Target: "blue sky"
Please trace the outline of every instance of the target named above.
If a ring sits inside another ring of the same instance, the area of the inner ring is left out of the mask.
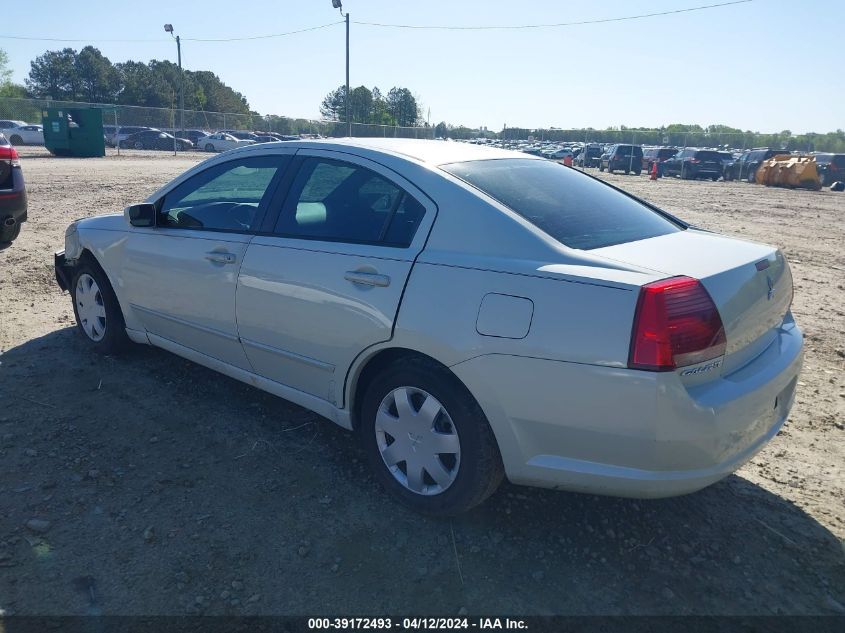
[[[845,90],[842,79],[844,3],[839,0],[754,0],[746,4],[623,22],[518,31],[444,31],[393,29],[359,25],[355,21],[410,24],[491,25],[567,22],[624,16],[711,4],[721,0],[604,0],[600,3],[580,0],[418,0],[345,0],[343,7],[351,13],[351,84],[388,89],[395,85],[409,87],[420,99],[434,124],[442,120],[498,130],[503,126],[580,128],[619,125],[650,127],[676,122],[707,124],[721,123],[755,131],[823,132],[845,127]],[[37,6],[21,2],[5,3],[0,31],[0,46],[7,51],[16,82],[23,82],[32,59],[46,50],[69,46],[78,49],[91,42],[113,61],[175,59],[175,45],[161,28],[168,21],[183,38],[241,37],[285,32],[341,20],[330,0],[232,0],[118,2],[95,0],[77,4],[47,0]],[[317,119],[322,96],[344,82],[344,30],[342,24],[281,38],[235,42],[183,42],[183,63],[187,69],[210,70],[247,97],[252,108],[260,112]],[[81,39],[85,42],[41,42],[4,39],[2,35]],[[146,39],[141,43],[109,40]]]

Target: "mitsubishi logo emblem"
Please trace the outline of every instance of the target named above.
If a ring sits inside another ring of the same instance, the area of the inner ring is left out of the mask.
[[[767,299],[770,300],[773,298],[774,294],[774,284],[770,276],[767,275],[767,287],[768,285]]]

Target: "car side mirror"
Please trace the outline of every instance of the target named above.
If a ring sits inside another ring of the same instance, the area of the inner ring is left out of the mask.
[[[154,227],[156,223],[156,205],[149,203],[142,203],[125,207],[124,215],[130,225],[137,227]]]

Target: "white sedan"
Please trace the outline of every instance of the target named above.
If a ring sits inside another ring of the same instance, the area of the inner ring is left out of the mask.
[[[3,131],[12,145],[44,145],[43,126],[39,124],[25,124],[18,127],[5,130]]]
[[[421,513],[452,514],[471,508],[492,493],[505,475],[514,483],[622,496],[659,497],[694,492],[734,472],[778,433],[791,408],[802,360],[803,337],[790,312],[793,290],[789,266],[779,249],[701,230],[599,180],[545,159],[462,143],[392,139],[349,139],[254,145],[207,160],[124,212],[76,221],[67,228],[64,250],[55,255],[59,286],[70,291],[79,329],[95,350],[111,354],[133,342],[154,345],[299,404],[358,434],[378,479],[398,498]]]
[[[248,139],[239,139],[229,133],[219,132],[198,139],[196,145],[197,149],[202,149],[209,152],[220,152],[255,144],[255,141]]]

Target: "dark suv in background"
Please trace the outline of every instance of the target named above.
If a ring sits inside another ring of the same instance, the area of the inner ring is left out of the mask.
[[[821,186],[828,186],[837,181],[845,181],[845,154],[815,154],[816,166],[820,181]]]
[[[672,147],[654,147],[652,148],[648,148],[643,151],[642,167],[647,173],[651,172],[654,163],[662,163],[676,154],[678,150]]]
[[[6,244],[18,237],[22,223],[27,220],[27,199],[23,176],[17,151],[11,145],[4,135],[0,132],[0,244]]]
[[[683,179],[690,179],[709,178],[716,182],[722,175],[723,171],[722,157],[718,151],[689,148],[677,152],[674,156],[663,163],[663,176],[679,176]]]
[[[745,180],[748,182],[755,182],[755,177],[757,169],[762,162],[778,155],[787,155],[791,153],[787,150],[781,149],[757,148],[744,153],[740,157],[724,168],[723,174],[724,180]]]
[[[635,175],[640,175],[642,168],[643,151],[641,146],[637,145],[623,144],[616,144],[611,146],[601,157],[599,163],[599,170],[603,172],[606,168],[609,173],[619,170],[627,174],[632,171]]]

